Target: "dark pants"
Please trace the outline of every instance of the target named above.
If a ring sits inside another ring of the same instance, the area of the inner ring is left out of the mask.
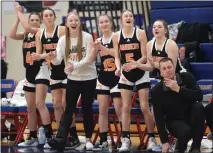
[[[196,102],[194,103],[193,103],[188,115],[186,118],[186,120],[175,120],[170,123],[169,122],[168,129],[178,140],[178,144],[179,152],[184,152],[184,151],[186,148],[188,142],[192,137],[193,141],[191,148],[201,149],[200,148],[204,130],[205,121],[204,106],[203,107],[202,103]]]
[[[7,73],[7,64],[2,58],[1,60],[1,79],[6,79]],[[1,91],[1,98],[6,98],[6,93],[2,93]]]
[[[81,93],[82,100],[83,120],[84,127],[85,131],[86,138],[91,138],[92,136],[94,126],[93,123],[93,115],[92,106],[93,100],[96,84],[96,79],[92,80],[84,81],[77,81],[69,80],[69,78],[67,82],[66,95],[66,106],[65,111],[61,119],[60,124],[57,135],[57,137],[62,138],[65,140],[66,140],[69,130],[69,128],[72,122],[72,115],[75,113],[77,101]]]
[[[207,105],[206,104],[205,109],[206,123],[209,127],[212,133],[213,131],[213,126],[212,122],[213,118],[213,103],[211,103]]]

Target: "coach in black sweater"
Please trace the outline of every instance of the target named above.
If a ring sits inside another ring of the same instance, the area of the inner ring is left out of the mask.
[[[203,96],[201,90],[194,77],[190,73],[186,72],[179,74],[175,74],[175,70],[173,62],[170,58],[164,58],[159,62],[160,66],[160,70],[162,81],[157,84],[152,90],[152,95],[151,99],[153,106],[156,123],[162,144],[162,152],[164,153],[168,152],[170,148],[167,130],[175,136],[178,140],[178,152],[183,153],[186,148],[188,142],[192,137],[193,141],[190,151],[194,153],[200,152],[201,141],[203,136],[205,119],[204,110],[203,104],[199,102],[203,99]]]

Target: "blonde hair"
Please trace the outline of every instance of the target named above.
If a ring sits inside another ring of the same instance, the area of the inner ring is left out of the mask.
[[[97,19],[98,19],[98,23],[100,18],[100,17],[104,16],[108,16],[107,17],[112,24],[112,17],[105,13],[103,13],[99,15]]]
[[[105,16],[108,18],[110,23],[111,23],[111,32],[113,28],[113,22],[112,17],[105,13],[101,13],[103,14],[100,14],[97,18],[99,24],[100,17]]]
[[[65,23],[65,38],[66,42],[65,49],[65,56],[66,60],[69,58],[71,46],[71,42],[70,38],[71,36],[69,30],[69,29]],[[77,44],[76,50],[77,50],[78,58],[79,62],[82,58],[82,44],[83,44],[82,40],[83,42],[82,37],[82,27],[80,23],[79,34]],[[74,14],[78,16],[80,22],[80,18],[78,14],[73,12],[70,12],[66,17],[66,22],[67,24],[67,19],[69,15]]]

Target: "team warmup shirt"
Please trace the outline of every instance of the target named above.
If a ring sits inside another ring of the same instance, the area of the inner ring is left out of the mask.
[[[94,61],[92,64],[87,63],[87,61],[89,54],[89,45],[88,40],[91,39],[93,40],[92,36],[90,34],[83,31],[82,32],[82,58],[79,62],[77,50],[77,44],[78,38],[70,38],[71,42],[71,46],[70,53],[68,60],[65,59],[65,52],[66,42],[66,37],[64,36],[61,37],[58,42],[56,50],[57,51],[57,55],[56,59],[52,60],[52,63],[56,65],[61,63],[61,62],[64,58],[66,63],[66,61],[67,61],[73,64],[74,70],[73,69],[72,73],[68,74],[68,79],[72,80],[81,81],[91,80],[97,78],[97,73],[95,63]]]

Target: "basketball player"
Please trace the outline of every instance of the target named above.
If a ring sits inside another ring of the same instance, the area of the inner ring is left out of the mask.
[[[172,59],[174,63],[176,68],[176,72],[184,72],[186,71],[184,67],[181,65],[179,57],[178,50],[179,50],[177,45],[173,40],[169,39],[169,34],[168,27],[167,23],[163,20],[158,20],[154,22],[153,26],[153,30],[152,30],[154,37],[152,40],[147,43],[148,61],[146,64],[144,64],[133,62],[126,64],[125,67],[126,70],[130,70],[136,68],[144,69],[150,71],[152,71],[151,76],[153,78],[159,79],[160,77],[159,65],[159,61],[164,57],[168,57]]]
[[[131,101],[133,86],[135,85],[139,94],[139,98],[142,111],[144,115],[146,125],[147,125],[149,136],[148,146],[147,149],[150,150],[156,145],[156,141],[154,137],[155,137],[153,132],[154,130],[154,119],[149,107],[148,99],[150,82],[149,73],[148,71],[142,70],[137,68],[129,71],[122,70],[121,66],[132,61],[139,63],[146,63],[147,56],[146,49],[147,38],[144,31],[134,27],[134,22],[133,13],[128,10],[124,10],[121,15],[121,22],[123,27],[120,31],[116,32],[113,36],[113,44],[115,56],[115,62],[117,70],[115,71],[116,75],[121,75],[119,82],[119,88],[121,89],[122,105],[122,145],[119,151],[121,152],[130,150],[130,121]]]
[[[112,29],[112,21],[111,17],[106,14],[103,14],[98,17],[98,20],[99,28],[102,34],[102,37],[98,39],[99,43],[97,43],[96,48],[96,49],[100,51],[99,53],[101,60],[101,67],[99,75],[97,80],[97,84],[96,88],[97,98],[99,105],[99,123],[100,137],[100,141],[95,145],[93,150],[104,150],[108,148],[107,138],[108,126],[108,112],[110,99],[110,95],[112,97],[117,115],[120,122],[121,122],[121,111],[122,105],[120,91],[118,87],[119,76],[115,76],[116,65],[115,67],[114,54],[112,48],[113,48],[112,37],[113,34]]]
[[[40,30],[41,18],[40,13],[31,13],[28,18],[28,22],[23,16],[22,13],[22,9],[20,5],[16,1],[14,4],[17,18],[10,32],[10,37],[15,40],[23,40],[23,61],[26,72],[25,81],[23,90],[25,91],[25,97],[27,102],[28,120],[28,127],[30,131],[29,137],[25,141],[17,145],[20,147],[34,147],[38,146],[37,131],[37,118],[36,107],[41,115],[42,122],[46,131],[46,135],[47,137],[52,134],[52,128],[48,128],[50,124],[50,118],[48,110],[45,104],[45,100],[49,84],[50,77],[47,64],[44,60],[38,61],[33,61],[31,57],[31,53],[35,53],[36,51],[35,34]],[[17,29],[20,22],[26,31],[23,33],[17,33]]]

